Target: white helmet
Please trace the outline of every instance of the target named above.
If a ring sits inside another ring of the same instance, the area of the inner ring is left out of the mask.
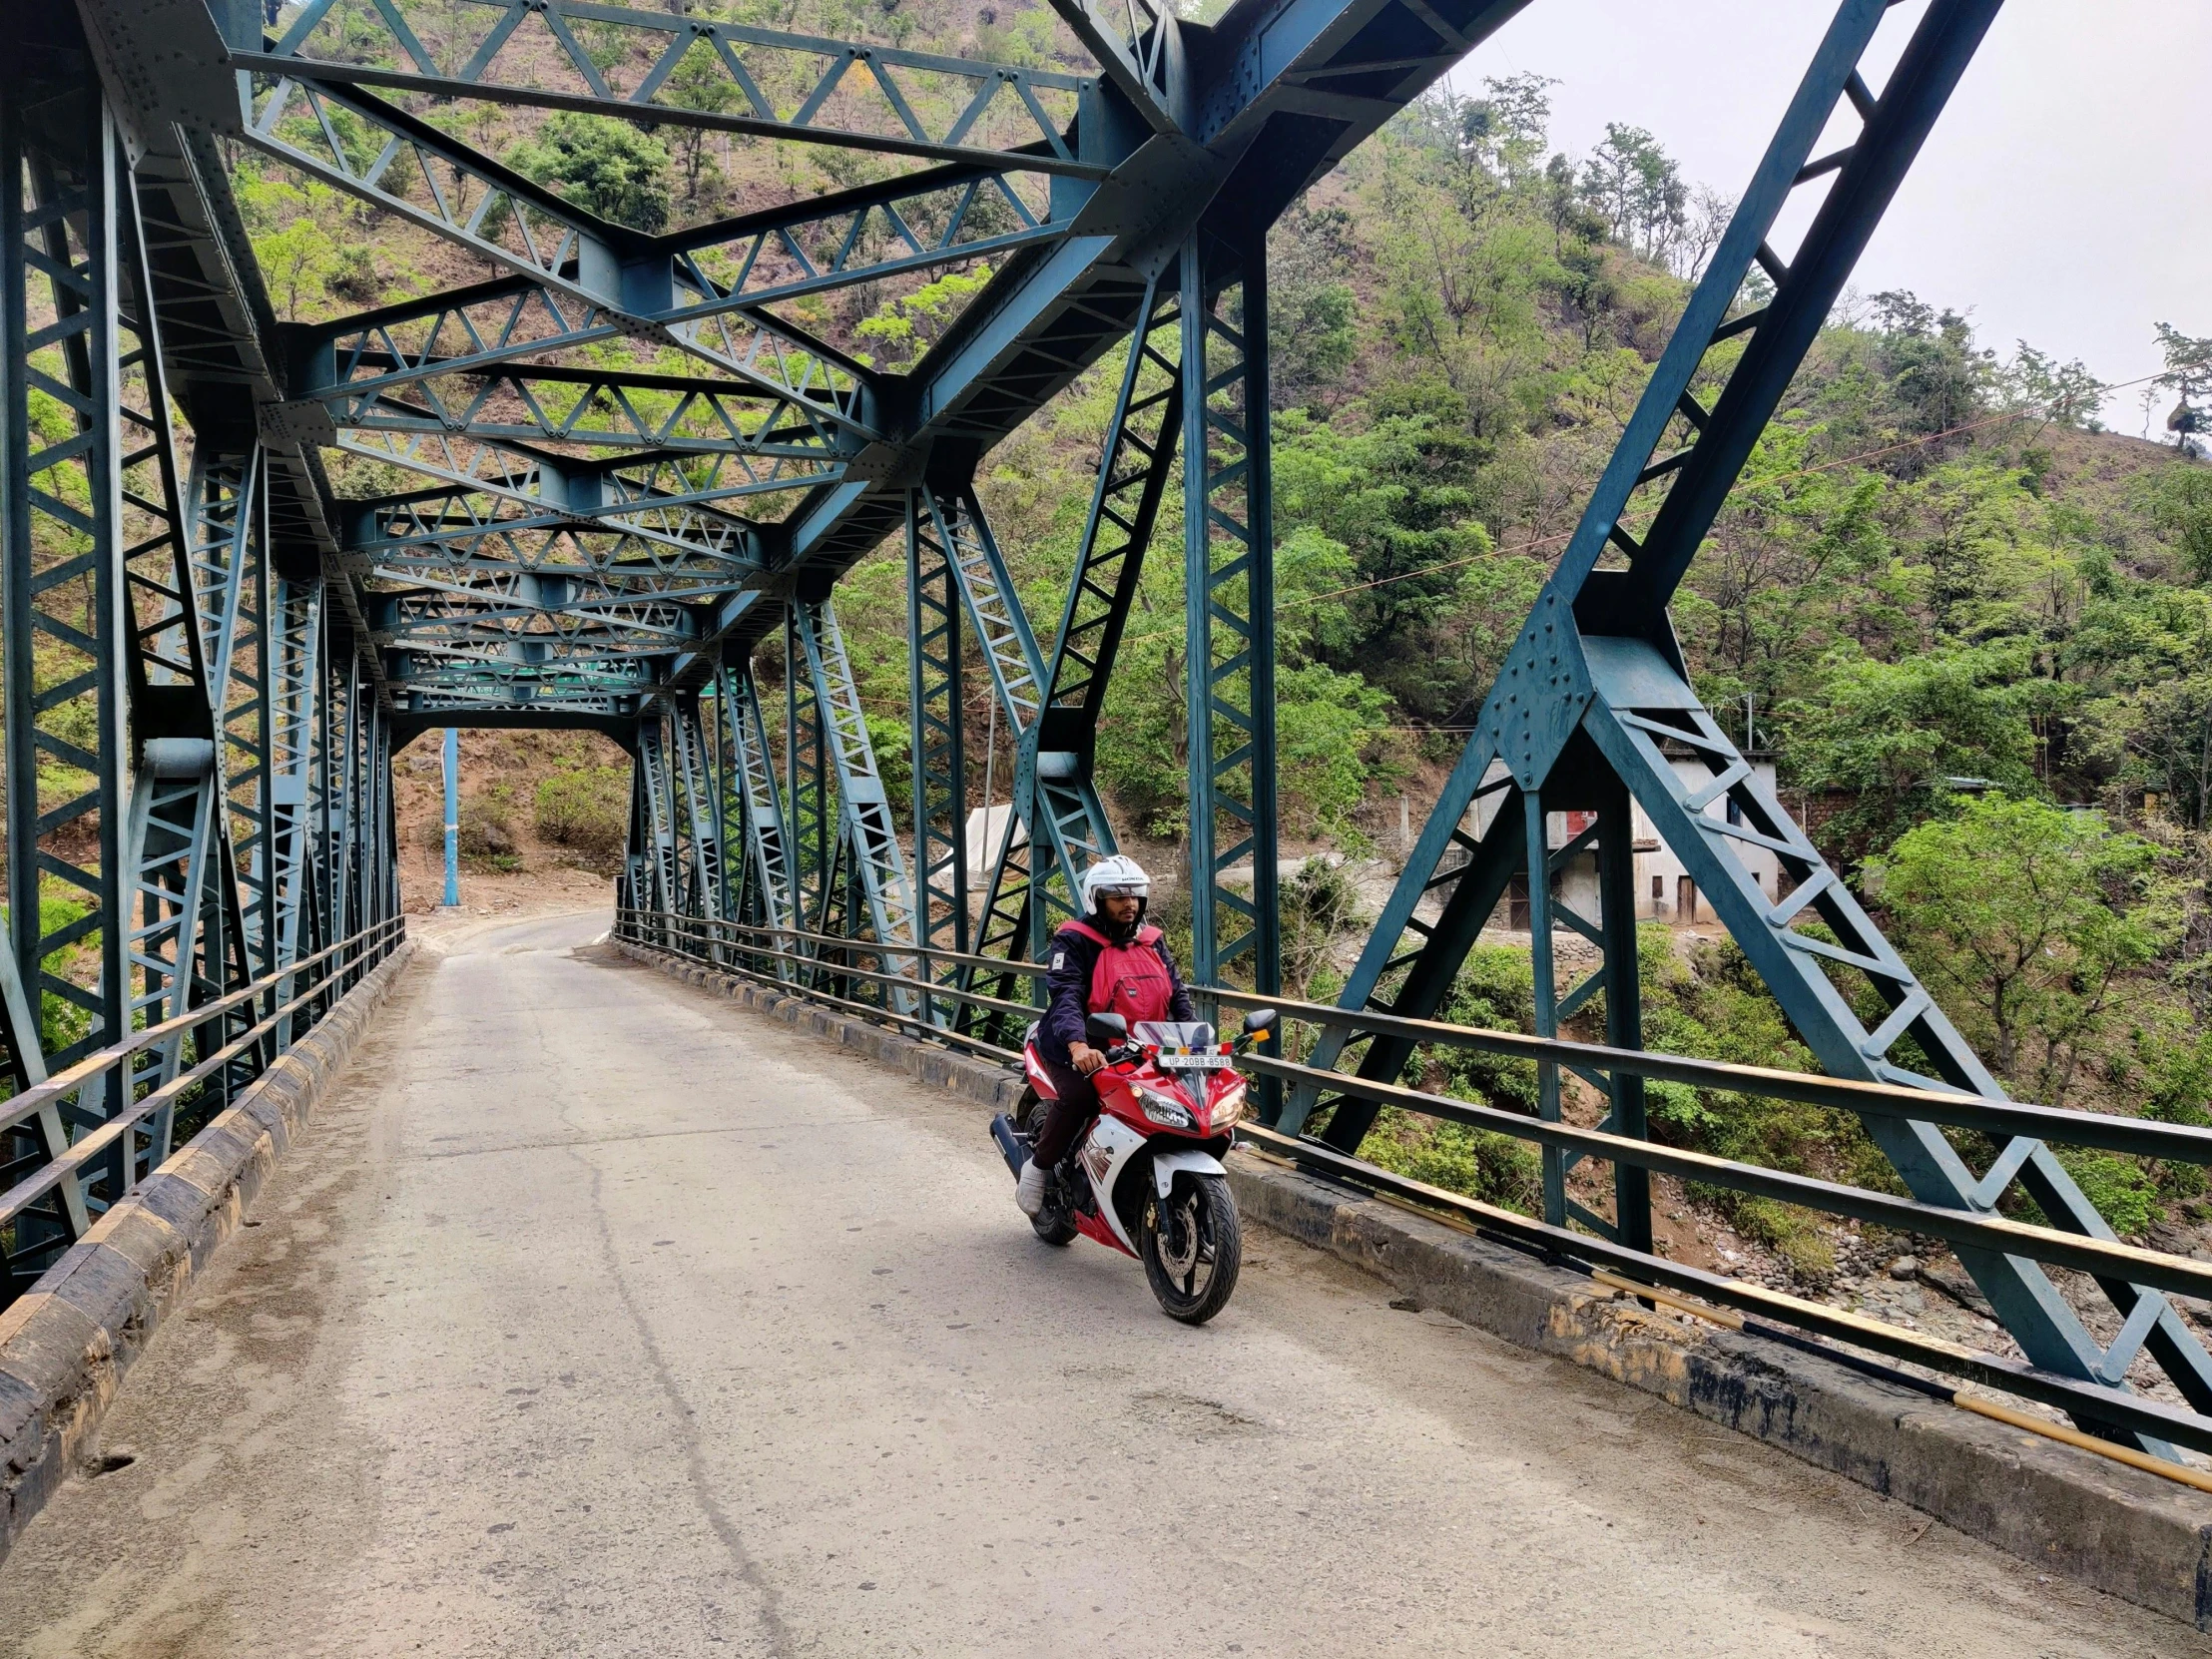
[[[1109,895],[1133,896],[1142,899],[1149,897],[1150,877],[1133,858],[1117,854],[1096,861],[1084,872],[1081,885],[1084,911],[1088,914],[1097,914],[1099,899]]]

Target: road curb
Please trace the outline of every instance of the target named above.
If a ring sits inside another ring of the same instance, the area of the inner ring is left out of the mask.
[[[2034,1566],[2203,1629],[2212,1631],[2212,1499],[2171,1481],[1994,1421],[1786,1345],[1649,1310],[1579,1273],[1255,1157],[1231,1159],[1232,1186],[1245,1217],[1373,1274],[1409,1299],[1530,1350],[1573,1362],[1897,1499]],[[997,1111],[1020,1094],[1019,1078],[989,1061],[962,1056],[683,957],[615,940],[624,955]]]
[[[114,1207],[23,1296],[0,1314],[0,1558],[60,1485],[96,1455],[99,1426],[129,1368],[223,1242],[243,1223],[247,1212],[354,1047],[417,946],[406,940],[228,1108],[125,1200]]]

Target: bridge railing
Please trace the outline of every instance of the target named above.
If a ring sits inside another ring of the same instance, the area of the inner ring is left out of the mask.
[[[0,1306],[5,1306],[106,1212],[168,1160],[180,1122],[213,1115],[327,1013],[338,999],[405,939],[405,917],[397,914],[172,1019],[146,1027],[0,1102],[0,1137],[35,1142],[39,1150],[5,1170],[10,1183],[0,1193],[0,1255],[10,1271],[0,1281]]]
[[[2167,1298],[2188,1299],[2199,1329],[2212,1329],[2212,1263],[1982,1212],[1933,1206],[1908,1197],[1529,1115],[1484,1102],[1365,1079],[1255,1052],[1243,1062],[1258,1074],[1658,1174],[1750,1198],[1766,1199],[1974,1252],[2007,1254],[2146,1291],[2094,1379],[2073,1378],[1660,1256],[1403,1177],[1315,1140],[1248,1124],[1237,1131],[1248,1148],[1593,1275],[1617,1291],[1865,1366],[1851,1351],[1865,1351],[2058,1407],[2087,1424],[2212,1453],[2212,1415],[2125,1389],[2126,1368]],[[1307,1033],[1350,1028],[1407,1039],[1422,1047],[1469,1050],[1609,1076],[1616,1073],[1875,1117],[1920,1119],[2008,1141],[2022,1138],[2212,1168],[2212,1128],[2013,1103],[1367,1012],[1214,986],[1195,989],[1227,1009],[1272,1008]],[[669,913],[625,909],[618,914],[616,937],[684,955],[934,1040],[1010,1062],[1023,1025],[1038,1013],[1043,966],[901,944],[896,950],[933,980],[925,993],[943,1022],[888,1006],[887,988],[915,981],[889,969],[866,941]],[[1951,1388],[1879,1365],[1882,1377],[1949,1399]],[[1029,982],[1033,1001],[974,990],[977,981]],[[1292,1040],[1289,1053],[1311,1053],[1312,1042]]]

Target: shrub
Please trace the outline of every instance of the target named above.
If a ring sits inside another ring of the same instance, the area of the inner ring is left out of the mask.
[[[1506,1135],[1449,1122],[1429,1120],[1393,1107],[1384,1107],[1362,1147],[1361,1156],[1391,1172],[1527,1215],[1538,1214],[1541,1192],[1541,1166],[1539,1153],[1530,1145]]]
[[[2137,1160],[2110,1152],[2068,1148],[2057,1151],[2058,1160],[2073,1177],[2087,1199],[2122,1238],[2141,1238],[2162,1212],[2156,1182]]]
[[[610,766],[561,771],[539,782],[535,798],[535,822],[542,838],[569,847],[595,861],[619,859],[626,843],[629,824],[630,782],[627,767]]]
[[[1339,939],[1355,930],[1361,921],[1357,887],[1345,867],[1314,856],[1280,886],[1285,986],[1293,995],[1310,996],[1315,993],[1317,976],[1329,965],[1329,958]]]
[[[1438,1018],[1448,1023],[1525,1033],[1533,1028],[1534,1004],[1532,969],[1527,951],[1512,946],[1478,944],[1471,948]],[[1424,1051],[1448,1093],[1467,1094],[1505,1108],[1534,1113],[1539,1102],[1533,1062],[1473,1050],[1441,1047]]]

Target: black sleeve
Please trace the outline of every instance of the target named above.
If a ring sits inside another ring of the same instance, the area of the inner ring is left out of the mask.
[[[1047,957],[1047,1006],[1040,1023],[1039,1046],[1044,1058],[1062,1066],[1070,1064],[1069,1044],[1083,1040],[1089,988],[1096,952],[1081,936],[1054,935]]]
[[[1187,1022],[1196,1019],[1192,996],[1182,979],[1164,937],[1156,945],[1171,981],[1170,1019],[1180,1022]]]

